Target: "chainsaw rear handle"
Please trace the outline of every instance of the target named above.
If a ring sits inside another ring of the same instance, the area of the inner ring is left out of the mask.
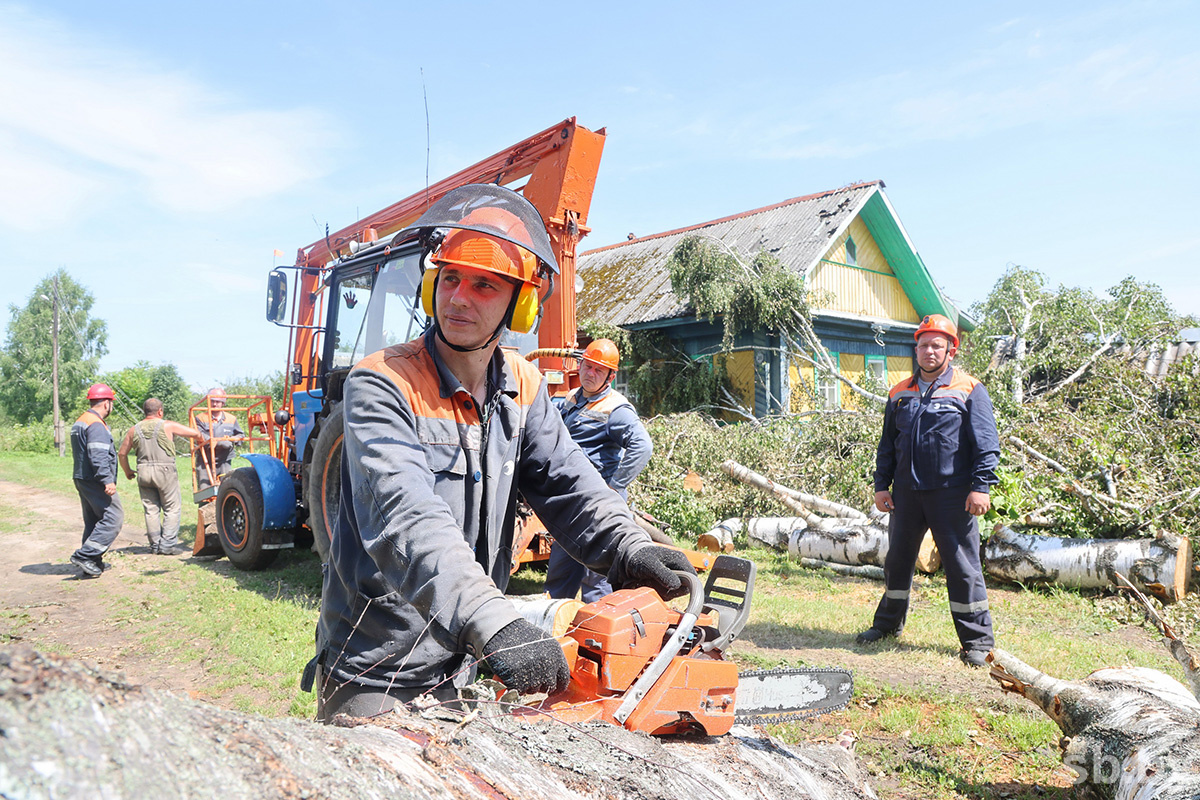
[[[623,725],[641,701],[652,688],[688,639],[704,605],[704,592],[699,577],[692,572],[673,570],[689,588],[689,600],[688,605],[673,633],[657,656],[627,691],[624,699],[614,716],[617,722]]]

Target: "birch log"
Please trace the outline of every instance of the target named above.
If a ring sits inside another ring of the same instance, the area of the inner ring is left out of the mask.
[[[478,715],[452,718],[431,712],[424,716],[404,711],[365,721],[338,717],[339,727],[291,719],[273,720],[222,709],[168,693],[132,686],[115,677],[67,660],[22,648],[0,649],[0,797],[130,799],[172,797],[272,800],[311,798],[414,800],[539,800],[564,798],[790,800],[799,794],[819,800],[859,800],[875,796],[860,773],[851,752],[837,745],[784,745],[752,728],[736,725],[730,734],[715,738],[662,740],[606,724],[576,726],[519,719],[490,705]]]
[[[749,538],[773,549],[787,549],[791,557],[799,559],[808,558],[848,565],[868,565],[883,567],[888,549],[888,527],[860,518],[819,518],[816,526],[810,525],[806,519],[791,517],[778,518],[750,518],[744,522],[739,519],[726,520],[713,531],[726,530],[735,534],[744,530]],[[923,537],[918,556],[917,569],[927,573],[935,572],[940,567],[940,557],[930,534],[927,530]]]
[[[1063,763],[1076,774],[1081,795],[1117,800],[1182,800],[1200,797],[1200,702],[1181,684],[1161,672],[1145,668],[1102,669],[1077,682],[1061,680],[1045,674],[1001,649],[990,653],[991,676],[1006,691],[1022,695],[1043,710],[1062,730]]]
[[[1185,598],[1191,563],[1191,549],[1188,539],[1166,535],[1151,539],[1127,540],[1070,539],[1017,532],[998,524],[983,548],[983,566],[990,577],[1017,583],[1046,583],[1079,588],[1095,588],[1119,585],[1116,576],[1118,572],[1127,576],[1134,585],[1166,602],[1173,602]]]

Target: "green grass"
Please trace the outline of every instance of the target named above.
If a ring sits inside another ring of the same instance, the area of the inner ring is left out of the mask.
[[[24,484],[67,496],[78,504],[78,496],[73,479],[73,462],[69,450],[67,455],[61,458],[56,455],[0,451],[0,480]],[[126,524],[145,529],[141,502],[137,487],[136,480],[127,480],[118,465],[118,492],[125,514]],[[190,457],[180,455],[177,459],[177,467],[182,493],[182,524],[184,530],[193,532],[196,516],[196,505],[192,500],[192,470]]]
[[[949,615],[943,577],[917,578],[909,618],[902,638],[866,647],[853,644],[854,635],[868,626],[881,591],[880,583],[806,569],[782,554],[763,550],[742,550],[759,565],[753,615],[731,657],[742,667],[767,668],[796,662],[795,651],[802,648],[816,666],[855,665],[855,700],[840,713],[768,728],[783,741],[833,741],[846,729],[857,737],[857,755],[882,798],[1070,797],[1070,776],[1060,764],[1057,727],[1030,703],[1006,703],[982,671],[970,671],[956,662],[957,642]],[[136,591],[110,596],[112,618],[133,633],[141,651],[202,679],[199,696],[270,716],[313,717],[314,696],[298,691],[299,674],[313,651],[313,636],[320,595],[320,571],[316,558],[308,552],[284,551],[274,566],[260,573],[241,573],[224,560],[207,562],[187,560],[129,571]],[[999,646],[1058,678],[1079,679],[1100,667],[1126,665],[1153,667],[1180,679],[1180,669],[1152,637],[1126,637],[1107,607],[1114,599],[1056,588],[991,587],[990,598]],[[0,479],[44,487],[74,501],[69,459],[0,452]],[[23,609],[0,610],[0,642],[25,636],[33,620]],[[0,532],[35,531],[37,515],[18,510],[0,516]],[[544,575],[528,567],[513,577],[511,594],[540,592]],[[120,480],[128,521],[140,526],[140,506],[133,483]],[[185,498],[184,527],[190,533],[195,506]],[[988,690],[965,694],[962,681],[987,683]],[[189,487],[188,463],[181,459],[181,480]],[[947,689],[945,678],[959,680]]]

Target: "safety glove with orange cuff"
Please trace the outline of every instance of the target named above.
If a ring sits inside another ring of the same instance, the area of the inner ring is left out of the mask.
[[[484,659],[500,682],[509,688],[524,694],[539,692],[554,694],[566,688],[570,679],[569,668],[560,643],[536,626],[522,618],[508,624],[489,639],[483,648]]]
[[[639,550],[629,557],[625,565],[625,571],[628,578],[626,586],[648,586],[654,589],[666,600],[686,594],[689,590],[682,580],[674,571],[683,571],[696,575],[695,570],[684,554],[680,550],[657,546],[649,546]]]

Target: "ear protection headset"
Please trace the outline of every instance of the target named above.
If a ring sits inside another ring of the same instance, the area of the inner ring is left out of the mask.
[[[422,307],[427,316],[435,319],[436,307],[436,287],[441,265],[454,264],[487,271],[519,280],[519,287],[510,302],[504,325],[515,333],[528,333],[537,321],[540,309],[538,291],[537,260],[534,255],[515,245],[471,230],[457,230],[448,235],[437,250],[429,256],[429,263],[422,273],[421,292]]]

